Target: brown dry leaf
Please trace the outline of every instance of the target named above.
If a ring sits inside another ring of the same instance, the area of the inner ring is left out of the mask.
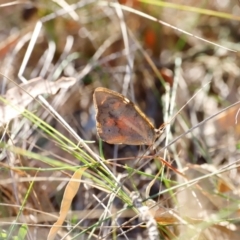
[[[237,119],[237,115],[240,108],[240,104],[237,105],[229,109],[221,114],[215,119],[216,129],[222,132],[225,132],[229,130],[229,128],[234,128],[235,132],[237,132],[238,136],[240,133],[240,119],[239,114]]]
[[[172,214],[168,212],[167,211],[167,210],[163,208],[159,208],[158,211],[155,212],[154,218],[157,222],[158,224],[163,225],[168,225],[172,224],[179,223],[179,219],[178,219]]]
[[[0,58],[3,59],[4,59],[5,56],[10,52],[11,52],[11,49],[18,43],[20,39],[23,34],[27,34],[30,29],[26,29],[25,31],[20,31],[22,32],[17,31],[17,32],[12,34],[5,39],[2,40],[0,44]]]
[[[233,193],[236,192],[236,187],[231,183],[231,179],[226,175],[220,173],[213,176],[211,176],[208,178],[203,179],[197,183],[198,184],[190,188],[182,189],[182,191],[177,194],[180,202],[180,205],[185,206],[181,208],[185,214],[194,218],[202,217],[203,210],[208,213],[207,215],[211,213],[215,213],[229,204],[228,199],[224,198],[221,194],[225,193],[226,194],[233,199],[238,200],[239,196]],[[188,164],[188,168],[186,169],[185,174],[189,180],[196,179],[203,176],[217,172],[217,168],[210,164],[202,164],[201,166],[192,164]],[[194,200],[189,202],[189,198],[190,199]],[[223,191],[220,189],[225,189]],[[221,187],[218,185],[221,184]]]
[[[30,80],[25,84],[21,84],[8,90],[5,96],[6,103],[0,103],[0,126],[6,123],[19,115],[24,112],[26,106],[32,102],[38,95],[45,94],[55,94],[61,89],[66,89],[76,83],[76,78],[70,78],[62,77],[57,81],[53,82],[47,81],[40,77]]]
[[[201,179],[194,185],[179,190],[177,194],[178,203],[180,207],[178,213],[183,220],[193,225],[200,231],[202,236],[208,236],[207,239],[216,239],[216,236],[225,236],[220,239],[232,239],[225,235],[225,231],[231,232],[230,236],[237,231],[239,235],[239,228],[235,232],[236,226],[230,222],[225,221],[221,218],[223,213],[225,219],[234,219],[238,218],[239,207],[238,204],[239,195],[237,189],[229,177],[227,173],[217,173],[218,172],[217,168],[209,164],[198,165],[188,164],[188,167],[184,173],[189,180],[197,179],[203,176],[209,175],[209,177]],[[190,234],[195,234],[196,232],[192,232],[188,225],[179,226],[179,230],[186,239],[191,239]],[[221,225],[224,222],[228,225],[220,229],[216,227]],[[213,221],[219,220],[218,225]],[[180,177],[178,181],[182,181]],[[215,175],[211,174],[216,172]],[[232,226],[227,230],[230,225]],[[218,187],[220,183],[221,187]],[[205,237],[200,239],[206,239]]]
[[[50,230],[47,240],[51,240],[55,239],[56,236],[58,231],[61,227],[66,217],[71,205],[72,201],[76,194],[80,186],[80,180],[84,171],[87,169],[85,168],[81,168],[74,172],[74,173],[66,187],[61,204],[58,221],[56,221]],[[79,181],[74,181],[77,180]]]

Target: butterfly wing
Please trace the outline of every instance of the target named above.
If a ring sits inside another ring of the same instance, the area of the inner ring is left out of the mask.
[[[101,139],[111,144],[117,144],[140,145],[150,145],[154,143],[155,137],[155,131],[153,126],[151,123],[138,107],[122,95],[118,93],[105,88],[97,88],[94,93],[93,97],[96,110],[97,131]]]

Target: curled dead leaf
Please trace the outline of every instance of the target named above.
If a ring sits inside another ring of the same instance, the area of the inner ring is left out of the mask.
[[[66,89],[70,87],[77,82],[75,78],[70,78],[62,77],[57,81],[53,82],[47,81],[40,77],[30,80],[25,84],[21,84],[8,90],[5,96],[4,96],[0,100],[2,100],[2,103],[0,103],[0,127],[4,124],[23,113],[26,107],[38,96],[42,94],[50,94],[52,95],[57,93],[61,89]]]

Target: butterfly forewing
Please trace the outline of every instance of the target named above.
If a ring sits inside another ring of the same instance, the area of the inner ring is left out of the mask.
[[[153,144],[156,136],[154,128],[151,123],[138,107],[122,95],[118,93],[105,88],[97,88],[94,93],[93,98],[96,111],[97,130],[101,139],[111,144],[117,144],[140,145],[149,145]]]

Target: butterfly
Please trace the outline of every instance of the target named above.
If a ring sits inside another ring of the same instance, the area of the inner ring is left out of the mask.
[[[132,102],[120,93],[101,87],[95,89],[93,96],[94,105],[96,110],[96,125],[98,134],[101,139],[106,142],[112,144],[142,145],[152,145],[156,139],[159,135],[159,130],[154,128],[153,124],[150,121],[140,109]]]

